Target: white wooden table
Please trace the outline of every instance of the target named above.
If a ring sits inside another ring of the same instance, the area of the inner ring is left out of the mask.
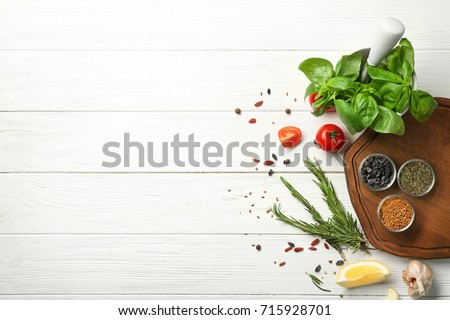
[[[370,255],[347,253],[349,260],[374,258],[392,267],[393,276],[385,283],[346,291],[334,284],[336,266],[327,261],[340,259],[334,250],[307,251],[300,253],[284,252],[287,240],[306,247],[313,238],[272,218],[265,210],[278,198],[286,211],[306,219],[308,215],[283,187],[278,178],[282,174],[296,186],[323,212],[327,211],[304,166],[288,168],[278,164],[272,177],[267,176],[267,167],[243,168],[238,163],[247,158],[237,153],[231,167],[177,167],[172,162],[165,168],[138,167],[136,160],[130,167],[104,168],[102,146],[108,141],[123,141],[123,134],[129,132],[133,140],[160,144],[178,133],[185,139],[193,132],[200,142],[261,141],[266,133],[274,135],[283,125],[297,125],[304,131],[304,143],[313,140],[317,128],[324,123],[341,123],[333,113],[314,119],[302,97],[308,81],[297,69],[299,62],[315,55],[336,62],[340,55],[370,46],[379,18],[392,15],[403,21],[407,30],[405,35],[415,46],[419,87],[436,96],[450,96],[450,6],[444,1],[366,1],[356,0],[260,1],[32,0],[0,0],[0,295],[2,299],[29,298],[265,298],[368,298],[381,299],[389,286],[397,289],[403,299],[408,297],[400,275],[408,260],[377,251]],[[450,259],[427,261],[435,273],[436,282],[430,294],[434,298],[450,299]],[[325,167],[347,209],[352,211],[341,165],[334,163]],[[331,293],[318,291],[304,273],[313,272],[318,263],[322,265],[324,287],[331,289]],[[312,148],[309,155],[324,159],[324,152]],[[265,102],[259,110],[252,105],[259,99]],[[252,116],[258,120],[253,126],[247,123]],[[257,252],[251,244],[261,244],[262,250]],[[242,109],[241,116],[234,113],[236,106]],[[273,262],[287,261],[283,268]],[[293,110],[291,116],[284,113],[287,107]]]

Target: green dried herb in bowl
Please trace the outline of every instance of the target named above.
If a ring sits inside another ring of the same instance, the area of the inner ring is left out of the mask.
[[[398,184],[402,191],[412,196],[422,196],[430,192],[434,185],[435,181],[435,175],[433,170],[430,164],[423,160],[419,159],[412,159],[405,162],[400,168],[398,174],[397,180]]]

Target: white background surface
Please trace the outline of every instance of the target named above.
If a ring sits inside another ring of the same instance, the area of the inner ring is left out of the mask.
[[[340,55],[370,46],[379,18],[392,15],[405,23],[406,35],[415,47],[419,88],[437,96],[450,97],[450,32],[449,7],[445,1],[334,1],[253,1],[35,0],[0,0],[0,298],[230,298],[335,298],[382,299],[388,286],[396,288],[403,298],[408,298],[400,276],[408,260],[377,251],[370,255],[346,253],[350,260],[374,258],[392,267],[393,275],[386,283],[346,291],[334,284],[336,266],[327,262],[339,259],[339,254],[320,245],[318,252],[284,253],[287,240],[306,247],[313,238],[275,220],[265,211],[278,197],[286,211],[304,218],[308,216],[282,186],[278,178],[281,173],[324,213],[326,208],[304,167],[275,167],[276,175],[269,177],[264,167],[245,169],[238,165],[245,157],[237,155],[231,168],[176,167],[172,164],[162,169],[136,167],[108,169],[101,167],[103,143],[113,140],[122,141],[124,132],[129,132],[134,140],[159,144],[177,133],[184,137],[193,132],[201,142],[261,141],[266,133],[274,135],[284,124],[302,127],[305,142],[311,141],[321,123],[340,122],[333,114],[314,119],[302,97],[308,81],[297,69],[299,62],[315,55],[336,62]],[[450,260],[428,260],[435,273],[435,284],[429,295],[447,300],[450,296]],[[335,162],[326,168],[346,208],[352,211],[341,166]],[[318,263],[322,265],[324,287],[331,289],[332,293],[319,292],[304,273],[313,272]],[[310,154],[324,160],[323,151],[311,150]],[[233,112],[236,106],[244,110],[240,117]],[[254,126],[246,123],[252,116],[258,119]],[[256,109],[253,104],[264,99],[263,107]],[[251,244],[261,244],[263,251],[257,252]],[[292,109],[291,116],[284,113],[286,106]],[[287,261],[281,269],[274,262]]]

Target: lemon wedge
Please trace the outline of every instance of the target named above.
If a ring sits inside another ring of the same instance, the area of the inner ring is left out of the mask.
[[[387,293],[387,295],[385,299],[388,300],[399,300],[399,296],[397,292],[394,288],[388,288]]]
[[[372,260],[362,260],[356,262],[350,263],[341,267],[338,273],[336,283],[341,286],[347,288],[352,288],[371,284],[381,282],[387,279],[391,274],[390,268],[378,261]]]

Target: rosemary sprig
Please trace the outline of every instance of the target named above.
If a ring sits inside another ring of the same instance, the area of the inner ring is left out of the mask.
[[[320,286],[323,284],[323,281],[318,278],[312,274],[306,273],[311,279],[314,285],[321,290],[327,292],[331,292],[331,290],[325,289]]]
[[[310,202],[305,198],[287,181],[281,176],[281,180],[284,184],[291,192],[294,197],[300,201],[313,218],[314,223],[309,223],[287,216],[281,212],[280,207],[274,204],[272,211],[277,218],[282,221],[300,229],[305,232],[310,234],[319,236],[324,239],[334,248],[342,254],[342,249],[341,245],[344,244],[354,251],[359,250],[368,250],[368,244],[363,232],[357,227],[357,221],[344,207],[338,198],[332,183],[328,179],[318,163],[307,158],[304,162],[309,171],[316,177],[315,182],[322,192],[323,199],[326,203],[333,216],[328,219],[326,221]]]

